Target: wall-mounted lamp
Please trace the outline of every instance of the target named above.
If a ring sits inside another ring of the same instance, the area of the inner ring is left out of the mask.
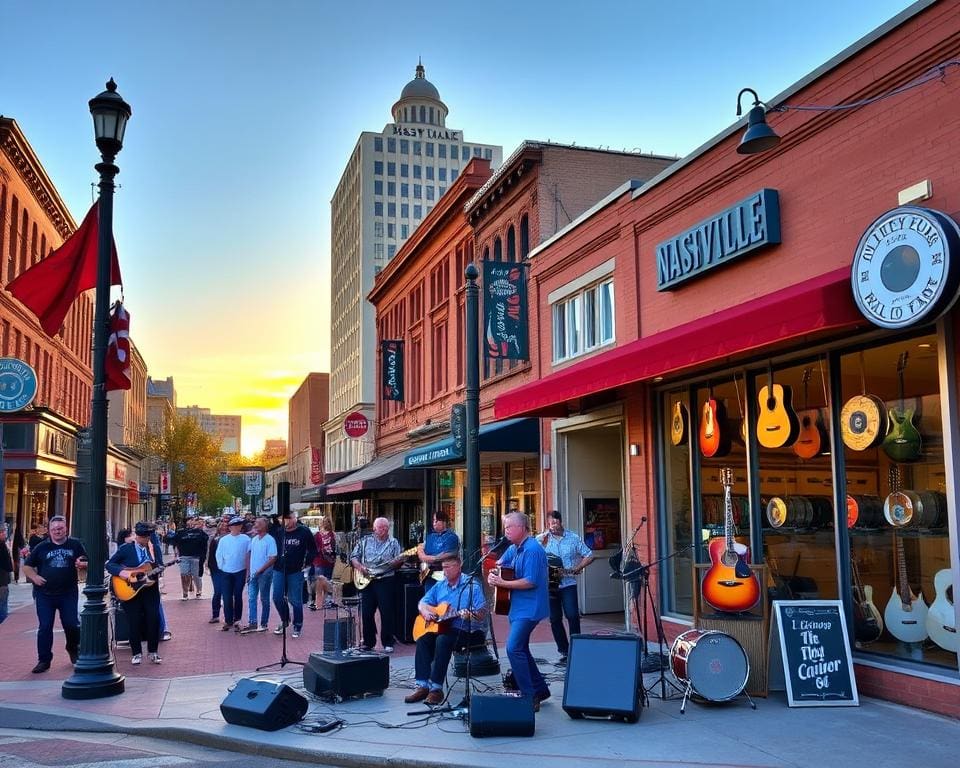
[[[737,148],[737,154],[757,154],[773,148],[779,143],[780,138],[766,122],[766,106],[760,101],[756,92],[749,88],[744,88],[739,93],[736,113],[738,117],[742,115],[742,108],[741,104],[743,93],[751,93],[754,99],[754,104],[748,115],[748,126]]]
[[[630,456],[635,457],[640,455],[640,443],[629,443],[629,452]]]

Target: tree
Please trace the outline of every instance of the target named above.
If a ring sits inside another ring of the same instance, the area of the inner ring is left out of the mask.
[[[146,441],[149,453],[166,465],[170,473],[172,499],[181,500],[184,493],[196,493],[201,504],[205,510],[214,504],[224,505],[222,499],[228,494],[219,482],[219,471],[221,467],[220,441],[206,433],[193,418],[174,414],[160,432],[148,432]]]

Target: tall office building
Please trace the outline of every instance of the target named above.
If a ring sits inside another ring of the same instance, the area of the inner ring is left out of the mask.
[[[372,424],[374,413],[376,338],[373,307],[366,299],[375,277],[428,213],[473,156],[488,159],[495,169],[502,161],[502,147],[466,141],[461,130],[446,127],[448,109],[435,86],[426,79],[424,67],[418,63],[415,78],[406,84],[391,111],[393,119],[380,133],[363,131],[345,168],[332,200],[330,421],[325,425],[326,471],[334,473],[352,470],[372,459],[373,437],[372,427],[363,435],[348,437],[343,429],[346,416],[361,413]]]

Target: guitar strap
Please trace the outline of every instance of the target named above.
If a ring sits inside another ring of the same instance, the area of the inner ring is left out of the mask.
[[[147,549],[151,563],[157,563],[153,547],[152,537],[149,541],[148,539]]]

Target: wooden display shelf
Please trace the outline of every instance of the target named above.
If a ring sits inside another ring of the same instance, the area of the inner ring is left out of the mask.
[[[737,640],[746,652],[750,667],[750,672],[745,690],[752,696],[768,697],[768,660],[769,600],[767,594],[767,565],[750,565],[751,569],[757,577],[761,586],[761,599],[753,612],[741,614],[722,613],[703,603],[701,586],[702,578],[712,564],[694,564],[693,624],[696,629],[721,631]]]

